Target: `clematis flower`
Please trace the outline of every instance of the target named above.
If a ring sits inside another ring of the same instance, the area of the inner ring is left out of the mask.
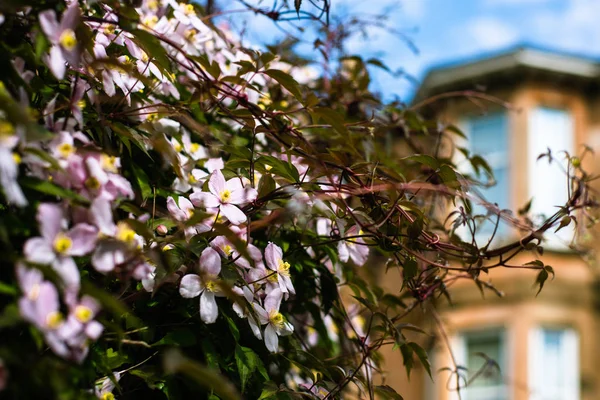
[[[233,286],[232,291],[245,299],[247,303],[246,308],[241,304],[239,300],[233,303],[233,309],[240,318],[247,318],[250,327],[253,333],[257,339],[262,340],[262,335],[259,322],[254,314],[250,311],[250,307],[251,307],[254,300],[254,294],[250,286],[242,286],[244,287]]]
[[[115,398],[114,394],[112,393],[116,386],[115,383],[119,381],[121,377],[121,373],[115,372],[113,375],[112,379],[108,376],[98,380],[95,383],[94,394],[98,399],[103,400],[114,400]]]
[[[21,162],[21,158],[19,154],[13,151],[20,141],[14,125],[2,118],[2,114],[0,112],[0,187],[2,188],[8,202],[16,205],[20,207],[25,207],[28,203],[17,181],[19,170],[18,166]]]
[[[200,296],[200,315],[203,322],[210,324],[216,321],[218,314],[218,309],[215,296],[223,296],[223,293],[219,290],[218,283],[218,275],[221,270],[221,258],[217,251],[208,246],[202,253],[200,259],[200,275],[194,274],[189,274],[184,276],[181,281],[179,291],[182,297],[187,298],[194,298]]]
[[[278,336],[286,336],[291,334],[294,330],[293,326],[285,320],[285,318],[279,311],[280,306],[283,294],[280,289],[275,289],[264,299],[264,308],[254,302],[254,308],[256,311],[260,321],[261,325],[267,325],[264,334],[264,339],[267,349],[272,352],[277,352],[278,348]]]
[[[79,223],[69,230],[66,229],[67,222],[62,209],[58,204],[42,203],[38,208],[37,219],[41,236],[28,239],[24,245],[24,253],[27,260],[34,263],[51,265],[69,288],[78,288],[80,275],[72,256],[83,256],[91,252],[95,247],[97,236],[97,228],[85,223]]]
[[[220,212],[234,225],[238,225],[247,220],[246,216],[238,206],[245,204],[257,198],[257,191],[253,188],[244,188],[239,178],[232,178],[226,182],[221,170],[214,170],[208,182],[209,192],[195,192],[190,195],[190,199],[195,206],[200,207],[218,207]]]
[[[276,273],[269,279],[271,279],[279,284],[279,289],[287,296],[288,293],[295,294],[295,290],[291,281],[289,269],[290,269],[290,264],[282,259],[283,254],[282,249],[274,243],[270,242],[265,249],[265,260],[268,268]]]
[[[52,45],[49,56],[46,60],[48,66],[57,79],[63,79],[66,69],[65,62],[68,62],[71,66],[76,67],[79,63],[79,48],[75,32],[80,16],[80,10],[77,2],[73,2],[64,13],[59,24],[57,20],[55,10],[47,10],[40,13],[39,18],[41,27]]]
[[[350,259],[358,266],[363,266],[368,257],[369,252],[369,248],[362,237],[358,237],[338,242],[338,250],[340,261],[346,262]],[[362,231],[357,226],[353,226],[346,232],[346,236],[354,236],[361,235]]]

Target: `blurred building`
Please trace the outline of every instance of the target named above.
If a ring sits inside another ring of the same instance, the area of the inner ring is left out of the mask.
[[[531,213],[553,215],[567,198],[565,149],[572,155],[582,153],[584,143],[593,148],[600,148],[600,64],[597,60],[528,47],[520,47],[502,53],[430,70],[414,98],[416,104],[426,99],[437,99],[426,106],[428,112],[443,122],[460,127],[469,140],[456,144],[488,159],[498,184],[482,191],[487,199],[505,209],[519,210],[532,198]],[[484,297],[473,281],[458,281],[450,288],[454,305],[442,304],[440,313],[457,364],[469,369],[464,374],[471,384],[459,394],[463,400],[600,400],[600,331],[598,307],[598,287],[594,270],[568,247],[575,230],[569,226],[548,239],[544,245],[543,261],[554,268],[556,278],[548,281],[538,297],[533,286],[538,271],[501,268],[490,270],[489,279],[505,296],[500,299],[487,290]],[[408,383],[404,372],[401,355],[389,352],[387,382],[408,400],[459,399],[456,391],[448,390],[456,387],[456,376],[439,369],[454,365],[445,342],[439,337],[432,342],[430,354],[435,383],[430,382],[422,368],[414,371]],[[518,232],[501,223],[493,246],[518,239]],[[509,263],[518,266],[536,258],[529,252]],[[599,172],[589,153],[582,163],[588,171]],[[549,149],[560,162],[548,163],[547,159],[536,160]],[[483,92],[487,98],[468,95],[465,91]],[[420,318],[431,318],[425,310]],[[431,330],[440,333],[432,323]],[[496,361],[502,373],[495,369]]]

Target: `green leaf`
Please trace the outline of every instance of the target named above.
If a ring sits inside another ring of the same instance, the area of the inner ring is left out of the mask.
[[[557,229],[556,228],[555,233],[567,226],[571,223],[572,219],[570,216],[564,216],[561,220],[559,225]]]
[[[536,294],[536,298],[537,297],[543,288],[544,285],[549,276],[549,274],[547,270],[546,269],[542,269],[539,273],[536,279],[536,284],[540,286]]]
[[[237,367],[240,377],[242,388],[243,393],[248,380],[259,366],[263,364],[259,357],[252,349],[238,345],[236,345],[235,354],[236,363]]]
[[[163,359],[163,368],[167,374],[181,374],[186,376],[194,381],[201,386],[213,392],[223,400],[237,400],[242,398],[233,384],[226,379],[218,371],[203,365],[186,357],[178,349],[171,349],[165,353]]]
[[[431,366],[426,351],[420,346],[416,343],[412,342],[408,344],[413,350],[426,370],[431,379],[432,379],[431,370]]]
[[[138,29],[131,30],[133,40],[145,51],[150,59],[155,60],[157,64],[167,71],[170,69],[170,64],[169,59],[165,50],[160,43],[160,41],[152,34],[144,30]]]
[[[190,329],[181,329],[169,332],[160,340],[151,346],[156,346],[173,345],[181,347],[187,347],[195,345],[197,343],[196,338],[197,335],[193,333]]]
[[[270,381],[266,382],[264,386],[260,396],[257,400],[264,400],[273,398],[279,391],[279,389],[275,383]]]
[[[258,198],[262,198],[268,195],[274,191],[276,187],[276,184],[273,178],[270,174],[266,174],[261,177],[261,178],[258,185]]]
[[[432,169],[437,170],[440,166],[439,161],[435,158],[431,156],[423,154],[418,154],[410,156],[406,157],[400,159],[406,161],[410,161],[419,163],[427,166],[431,168]]]
[[[19,183],[24,187],[31,189],[44,194],[56,196],[62,199],[69,199],[81,204],[87,205],[90,202],[87,199],[72,191],[68,189],[66,189],[51,182],[31,177],[24,177],[19,179]]]
[[[405,280],[408,280],[414,278],[418,273],[418,264],[415,258],[413,257],[408,257],[403,265],[403,276]]]
[[[145,200],[153,196],[153,191],[150,185],[148,176],[142,168],[136,164],[132,162],[131,166],[135,176],[136,182],[141,192],[142,199]]]
[[[268,69],[264,73],[275,80],[291,93],[298,101],[302,102],[302,95],[300,91],[299,84],[292,76],[280,70],[272,69]]]
[[[339,113],[333,110],[328,108],[317,107],[312,109],[311,114],[315,120],[319,120],[320,119],[331,125],[333,129],[347,137],[348,133],[345,123],[344,117]]]
[[[403,400],[403,397],[394,390],[394,389],[387,385],[379,385],[375,387],[375,392],[380,395],[383,399],[402,400]]]

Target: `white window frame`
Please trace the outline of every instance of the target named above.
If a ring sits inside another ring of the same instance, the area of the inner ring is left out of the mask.
[[[468,330],[461,332],[452,338],[451,343],[455,359],[458,365],[463,367],[467,367],[468,356],[467,351],[467,338],[472,337],[499,336],[500,340],[500,346],[501,360],[495,360],[500,364],[503,380],[503,384],[489,387],[470,387],[462,388],[460,395],[460,400],[474,400],[485,399],[487,395],[492,395],[500,391],[502,396],[506,399],[510,399],[511,395],[509,387],[506,383],[506,374],[510,360],[507,331],[504,327],[492,327],[484,330]],[[459,395],[454,390],[449,397],[453,400],[459,400]],[[467,379],[476,371],[466,371]],[[461,386],[465,381],[461,379]],[[464,369],[460,373],[465,374]],[[451,387],[455,386],[453,381]]]
[[[530,214],[534,215],[542,213],[548,218],[560,209],[556,206],[564,205],[567,200],[567,192],[568,184],[566,174],[562,172],[558,164],[566,171],[568,163],[563,150],[573,155],[575,139],[575,126],[572,112],[566,108],[549,107],[538,105],[530,110],[527,118],[528,198],[533,198]],[[567,250],[575,232],[574,221],[570,224],[556,233],[551,229],[545,233],[545,246],[553,250]],[[549,147],[554,159],[550,166],[547,158],[537,159],[540,154],[545,153]],[[545,121],[541,119],[548,112],[562,112],[565,116],[548,114],[551,119]]]
[[[528,376],[530,395],[529,400],[580,400],[580,355],[579,336],[576,330],[572,328],[545,326],[538,326],[530,330],[529,334],[528,353]],[[547,379],[543,376],[544,370],[543,352],[544,352],[544,330],[560,330],[564,335],[561,341],[561,353],[566,355],[566,359],[562,363],[561,368],[564,372],[567,383],[556,396],[551,398],[545,397],[540,393],[538,388],[542,387],[548,384]]]

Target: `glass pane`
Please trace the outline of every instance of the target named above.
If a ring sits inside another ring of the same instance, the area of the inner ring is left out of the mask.
[[[467,337],[467,367],[469,371],[469,376],[471,380],[478,373],[476,378],[472,383],[472,387],[489,386],[494,386],[502,384],[502,378],[494,364],[494,362],[501,366],[501,357],[502,343],[498,333],[493,335],[473,336]],[[487,361],[484,355],[494,361]]]
[[[543,368],[543,378],[545,382],[543,391],[545,398],[552,399],[562,399],[561,393],[563,392],[566,384],[565,379],[565,373],[564,369],[566,365],[568,354],[565,354],[564,339],[564,330],[548,329],[544,329],[542,332],[543,350],[541,367]]]

